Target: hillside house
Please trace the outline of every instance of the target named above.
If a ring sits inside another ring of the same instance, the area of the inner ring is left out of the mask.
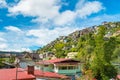
[[[39,55],[40,54],[34,53],[24,53],[26,54],[17,55],[14,63],[18,63],[16,62],[20,63],[18,64],[20,68],[25,68],[29,65],[33,66],[34,65],[36,64],[34,63],[40,60]]]
[[[71,52],[67,53],[66,59],[67,58],[75,58],[77,56],[78,52]]]
[[[43,54],[39,54],[40,59],[43,59],[48,60],[52,58],[54,56],[55,56],[53,52],[44,52]]]
[[[79,75],[80,76],[81,75],[81,71],[80,62],[76,60],[72,59],[70,59],[60,58],[60,59],[46,60],[41,61],[36,63],[37,70],[38,69],[42,69],[40,70],[54,72],[59,74],[63,74],[69,76],[73,76],[77,75],[75,76]]]
[[[105,21],[101,23],[103,24],[101,25],[104,25],[109,24],[107,23],[109,22]]]
[[[116,31],[113,35],[114,36],[119,36],[120,34],[120,30]]]

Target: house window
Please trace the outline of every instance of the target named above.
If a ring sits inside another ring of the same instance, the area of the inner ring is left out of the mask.
[[[77,67],[76,65],[75,69],[79,69],[78,65]]]
[[[48,67],[48,65],[44,65],[44,67]]]
[[[70,69],[74,69],[74,66],[68,66],[69,71]]]
[[[67,67],[65,66],[60,66],[59,69],[62,70],[67,70]]]

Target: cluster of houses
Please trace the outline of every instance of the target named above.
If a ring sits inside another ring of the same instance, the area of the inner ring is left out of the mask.
[[[3,62],[7,65],[5,66],[11,66],[9,67],[5,67],[1,69],[0,70],[0,80],[75,80],[81,76],[82,76],[82,71],[81,73],[82,67],[82,65],[83,63],[74,59],[72,59],[76,56],[77,52],[72,52],[68,53],[68,54],[66,58],[54,58],[50,60],[49,59],[47,60],[46,58],[46,60],[43,58],[49,57],[53,57],[53,54],[51,53],[47,53],[42,55],[35,53],[27,53],[21,54],[23,53],[18,53],[10,54],[12,53],[7,54],[9,53],[0,54],[1,58],[5,57],[7,58],[12,57],[10,56],[15,56],[15,58],[14,63],[10,64],[11,63]],[[118,80],[120,79],[120,75],[116,76],[119,78]],[[9,57],[8,56],[9,54]]]
[[[80,76],[81,74],[81,62],[73,59],[67,58],[58,58],[60,59],[56,58],[51,60],[43,60],[43,59],[39,54],[35,53],[26,53],[22,54],[14,54],[15,56],[15,60],[13,64],[7,64],[7,66],[11,66],[9,65],[15,66],[11,68],[10,67],[6,69],[7,68],[4,68],[0,69],[0,80],[75,80],[75,78]]]

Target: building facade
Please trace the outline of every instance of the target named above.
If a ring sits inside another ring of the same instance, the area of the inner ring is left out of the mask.
[[[37,69],[42,69],[40,70],[46,71],[55,72],[56,73],[65,75],[70,76],[80,76],[81,74],[81,66],[80,61],[79,61],[72,59],[55,59],[51,60],[47,60],[41,61],[36,63]]]

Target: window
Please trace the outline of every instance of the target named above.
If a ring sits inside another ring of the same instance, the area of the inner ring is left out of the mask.
[[[48,65],[44,65],[44,67],[48,67]]]
[[[74,69],[74,66],[68,66],[68,69]]]
[[[67,70],[67,67],[65,66],[60,66],[59,69],[62,70]]]

